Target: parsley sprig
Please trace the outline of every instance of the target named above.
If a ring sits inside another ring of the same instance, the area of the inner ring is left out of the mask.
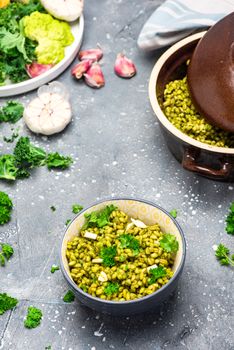
[[[148,285],[150,285],[156,282],[159,278],[164,277],[167,275],[166,269],[161,266],[160,266],[156,268],[154,268],[149,270],[149,272],[151,276],[148,283],[150,284]]]
[[[140,244],[138,240],[133,236],[129,234],[122,234],[119,238],[121,244],[120,245],[121,248],[127,248],[131,249],[134,253],[134,255],[137,255],[139,253],[140,249]]]
[[[7,311],[14,308],[17,305],[18,301],[17,299],[10,296],[5,293],[0,293],[0,315],[4,314]]]
[[[226,219],[226,231],[229,235],[230,234],[234,235],[234,203],[233,201],[230,207],[228,215]]]
[[[108,247],[103,247],[100,252],[100,256],[103,260],[103,265],[107,267],[111,267],[115,265],[116,264],[115,259],[114,259],[117,253],[117,249],[115,245],[114,246]]]
[[[175,236],[171,234],[164,234],[162,239],[160,241],[160,245],[166,252],[171,253],[175,253],[177,252],[179,248],[179,244]]]
[[[120,287],[118,283],[116,282],[109,282],[107,286],[104,289],[104,293],[107,295],[111,295],[117,293],[119,291],[119,287]]]
[[[26,318],[24,322],[25,327],[30,329],[35,328],[40,325],[42,317],[42,313],[40,309],[36,308],[37,307],[30,306],[29,308],[28,306],[28,310]]]
[[[117,209],[114,205],[111,204],[110,206],[106,206],[103,210],[98,211],[94,211],[88,214],[85,214],[86,221],[82,228],[84,230],[90,227],[97,227],[101,228],[109,224],[109,219],[112,212]]]
[[[230,256],[232,257],[229,256],[230,252],[229,248],[228,248],[222,244],[219,244],[215,252],[215,255],[217,259],[220,263],[222,265],[230,266],[234,266],[234,255]]]
[[[13,254],[14,252],[14,250],[11,245],[4,243],[0,243],[1,250],[0,253],[0,264],[1,266],[5,266],[6,260],[9,260]]]

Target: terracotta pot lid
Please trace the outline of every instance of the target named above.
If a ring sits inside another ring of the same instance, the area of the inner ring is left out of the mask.
[[[188,70],[188,84],[193,102],[198,111],[208,122],[221,128],[227,131],[234,132],[234,11],[212,27],[208,31],[200,41],[194,50]]]

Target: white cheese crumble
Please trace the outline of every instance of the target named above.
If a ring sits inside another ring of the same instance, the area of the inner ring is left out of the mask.
[[[91,239],[96,240],[97,236],[98,235],[92,232],[86,231],[84,235],[85,238],[87,238]]]
[[[141,222],[143,221],[133,219],[132,217],[131,219],[132,223],[136,226],[140,228],[145,228],[148,226],[144,224],[146,223]]]

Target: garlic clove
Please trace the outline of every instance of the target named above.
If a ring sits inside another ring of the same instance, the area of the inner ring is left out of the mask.
[[[83,74],[87,72],[91,66],[93,62],[91,59],[87,59],[87,60],[82,61],[76,65],[72,68],[71,73],[75,78],[79,80],[80,79],[82,78]]]
[[[92,65],[88,71],[84,74],[84,78],[87,85],[93,88],[100,88],[104,86],[105,84],[104,76],[102,72],[101,68],[99,64],[95,63],[96,64],[92,64]]]
[[[103,51],[99,48],[95,49],[92,49],[80,51],[78,57],[80,61],[87,60],[92,60],[93,62],[98,61],[103,57]]]
[[[121,53],[117,55],[117,56],[114,67],[115,74],[123,78],[129,78],[133,77],[136,73],[136,68],[133,62],[124,55],[124,54]]]
[[[49,70],[53,67],[53,64],[40,64],[36,62],[32,62],[34,63],[28,64],[26,65],[26,69],[27,73],[31,79],[38,76],[44,73]]]

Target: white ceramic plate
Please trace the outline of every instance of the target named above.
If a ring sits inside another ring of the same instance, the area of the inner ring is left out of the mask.
[[[84,28],[84,19],[83,14],[79,20],[71,24],[71,29],[75,39],[71,45],[66,48],[65,55],[64,59],[61,61],[48,71],[39,76],[19,83],[6,85],[0,87],[0,97],[12,96],[34,90],[35,89],[44,84],[45,84],[54,79],[64,71],[71,63],[76,56],[81,46],[83,36]]]

